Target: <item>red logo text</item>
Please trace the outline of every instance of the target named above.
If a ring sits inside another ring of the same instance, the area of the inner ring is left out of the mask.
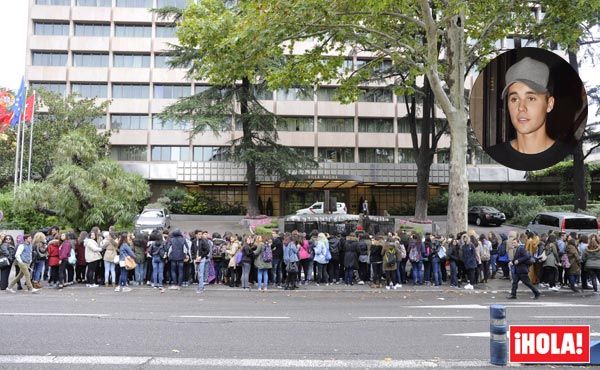
[[[564,325],[549,326],[539,325],[535,326],[523,325],[511,325],[509,339],[509,358],[510,362],[521,363],[590,363],[590,325],[585,325],[572,326]]]

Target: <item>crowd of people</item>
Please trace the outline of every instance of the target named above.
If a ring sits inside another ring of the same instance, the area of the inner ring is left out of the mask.
[[[370,235],[360,229],[347,235],[328,235],[314,230],[308,235],[300,232],[282,233],[275,231],[270,235],[239,235],[231,233],[220,234],[199,230],[189,233],[176,229],[171,232],[156,230],[149,234],[108,231],[101,232],[97,227],[79,234],[60,231],[58,226],[29,235],[18,235],[15,241],[11,235],[0,235],[0,290],[15,293],[14,288],[22,289],[22,279],[27,290],[34,293],[43,288],[63,289],[75,283],[86,284],[88,288],[111,287],[116,291],[128,292],[135,286],[149,285],[162,291],[166,288],[176,290],[195,285],[197,293],[202,293],[207,284],[222,284],[247,290],[255,287],[261,292],[273,287],[289,290],[298,289],[301,285],[368,284],[375,289],[399,289],[404,284],[440,286],[446,284],[456,288],[473,289],[493,279],[513,280],[509,298],[515,298],[519,280],[531,289],[536,300],[542,288],[557,292],[562,286],[571,290],[592,289],[596,292],[600,271],[600,242],[598,236],[557,233],[538,235],[531,232],[490,233],[478,235],[473,231],[447,236],[402,232],[384,235]],[[15,277],[9,282],[13,267]]]

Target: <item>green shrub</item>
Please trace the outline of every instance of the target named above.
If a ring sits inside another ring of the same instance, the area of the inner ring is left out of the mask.
[[[190,214],[230,215],[244,215],[246,211],[244,206],[240,204],[231,204],[223,203],[211,197],[205,193],[200,191],[192,191],[185,195],[181,203],[181,213]]]
[[[175,187],[164,190],[162,194],[162,197],[157,200],[160,202],[166,201],[167,203],[165,205],[171,213],[183,213],[183,202],[188,192],[186,189],[179,187]]]
[[[546,206],[563,205],[568,204],[572,204],[574,198],[574,194],[562,194],[558,195],[546,195],[538,196],[539,198],[543,200],[543,201]]]

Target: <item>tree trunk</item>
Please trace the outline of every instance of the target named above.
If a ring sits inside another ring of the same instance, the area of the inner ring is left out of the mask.
[[[433,115],[434,104],[433,93],[428,79],[424,77],[423,98],[423,117],[421,131],[421,142],[419,148],[416,138],[416,117],[413,113],[412,118],[415,122],[413,137],[413,147],[417,153],[416,161],[417,169],[417,184],[416,193],[415,216],[415,220],[426,220],[428,215],[428,190],[430,170],[433,159],[433,155],[435,144],[431,146],[431,135],[434,131],[434,113]],[[411,130],[413,129],[411,124]]]
[[[574,207],[575,211],[584,210],[587,208],[588,193],[587,195],[586,185],[587,169],[584,162],[583,144],[583,140],[580,140],[575,149],[573,155],[573,177]],[[569,61],[572,68],[578,73],[578,67],[577,56],[575,52],[569,50]]]
[[[455,234],[467,230],[467,211],[469,187],[466,162],[467,146],[467,124],[466,115],[463,111],[454,113],[448,117],[451,135],[450,161],[449,176],[448,201],[448,214],[447,233]]]
[[[574,211],[586,210],[587,206],[588,196],[586,186],[586,177],[588,176],[587,169],[584,162],[583,144],[583,140],[580,140],[573,153],[573,175],[574,197]]]
[[[249,111],[248,105],[250,93],[250,82],[247,78],[243,78],[240,90],[239,98],[243,132],[242,145],[246,148],[252,147],[252,131],[250,125],[248,113]],[[256,216],[260,214],[258,204],[258,192],[256,178],[256,164],[251,160],[246,160],[246,171],[248,199],[247,214],[251,217]]]
[[[421,156],[417,161],[417,185],[416,192],[415,215],[415,220],[426,220],[428,215],[428,188],[430,173],[431,161],[424,157],[426,156]]]

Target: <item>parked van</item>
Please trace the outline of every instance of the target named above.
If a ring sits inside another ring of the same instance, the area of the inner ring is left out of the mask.
[[[563,212],[543,212],[536,215],[532,221],[528,225],[528,229],[540,235],[544,233],[548,234],[550,230],[557,232],[564,232],[566,233],[575,232],[579,234],[584,234],[597,233],[599,230],[599,226],[596,217],[583,214]]]

